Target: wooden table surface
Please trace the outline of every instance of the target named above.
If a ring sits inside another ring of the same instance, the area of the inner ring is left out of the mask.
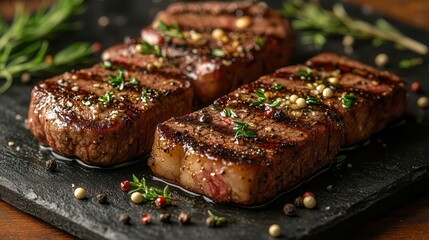
[[[417,199],[411,201],[404,206],[376,219],[372,220],[352,233],[355,239],[429,239],[429,192]],[[4,240],[29,239],[75,239],[71,235],[19,210],[0,200],[0,239]],[[402,21],[429,31],[429,0],[351,0],[351,2],[372,7],[374,10]]]

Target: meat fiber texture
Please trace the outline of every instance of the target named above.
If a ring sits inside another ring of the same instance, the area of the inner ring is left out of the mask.
[[[168,120],[157,127],[152,155],[148,163],[155,175],[167,181],[181,186],[196,193],[204,195],[217,202],[247,205],[261,204],[270,200],[277,194],[290,188],[319,171],[331,163],[341,147],[349,146],[365,140],[402,116],[406,107],[406,92],[403,81],[392,73],[376,70],[359,62],[333,54],[325,53],[311,58],[306,64],[281,68],[273,74],[261,77],[260,79],[216,100],[212,105],[195,112]]]
[[[142,29],[141,40],[120,44],[104,52],[103,59],[112,61],[123,60],[127,58],[134,58],[146,53],[142,51],[133,51],[136,47],[141,50],[142,45],[147,44],[160,49],[156,54],[173,65],[190,79],[195,95],[195,105],[204,106],[209,104],[219,97],[232,91],[244,84],[252,82],[260,76],[271,72],[290,63],[295,47],[295,37],[290,25],[289,21],[262,4],[250,2],[208,2],[204,3],[176,3],[169,6],[166,10],[159,13],[151,26]]]

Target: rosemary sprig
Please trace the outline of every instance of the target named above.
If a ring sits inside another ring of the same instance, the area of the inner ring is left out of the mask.
[[[174,38],[179,38],[183,39],[185,38],[178,24],[176,23],[171,24],[170,26],[166,23],[162,21],[161,20],[157,28],[157,29],[163,32],[165,36],[166,36]]]
[[[421,58],[412,58],[410,59],[405,59],[400,61],[399,63],[399,67],[402,68],[411,68],[422,64],[423,63],[423,59]]]
[[[332,11],[327,10],[323,8],[315,1],[307,2],[303,0],[286,0],[282,12],[286,16],[293,18],[293,28],[308,31],[303,33],[301,41],[305,44],[313,44],[317,47],[321,47],[325,44],[327,36],[331,36],[338,35],[342,36],[349,35],[357,38],[368,39],[372,39],[375,46],[379,45],[384,42],[392,42],[404,48],[415,52],[422,55],[426,54],[428,50],[427,46],[402,34],[399,30],[383,19],[379,19],[373,24],[357,19],[349,17],[342,4],[338,3],[334,5]]]
[[[171,204],[172,200],[172,197],[167,184],[163,189],[159,189],[154,187],[148,187],[145,178],[143,178],[140,180],[133,174],[132,178],[134,179],[130,182],[133,189],[127,193],[131,194],[135,192],[141,192],[143,196],[143,198],[147,201],[154,201],[159,197],[165,197],[167,204]]]
[[[43,9],[32,15],[25,13],[23,4],[16,4],[16,10],[15,17],[11,25],[7,25],[0,17],[0,49],[0,94],[4,92],[12,85],[14,77],[24,73],[34,75],[49,72],[60,71],[68,68],[72,65],[86,63],[93,52],[89,44],[80,42],[72,44],[56,54],[52,56],[48,57],[48,47],[49,43],[47,39],[52,37],[59,32],[76,28],[76,23],[68,23],[65,21],[72,16],[82,13],[83,9],[83,0],[59,0],[50,9]]]

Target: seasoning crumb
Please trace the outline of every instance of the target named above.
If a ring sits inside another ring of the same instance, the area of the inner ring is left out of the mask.
[[[55,160],[51,159],[45,162],[45,170],[49,172],[54,172],[57,168],[57,162]]]
[[[11,147],[15,145],[15,142],[13,141],[9,141],[8,144],[9,147]]]
[[[96,198],[97,202],[101,204],[106,204],[107,202],[107,198],[106,194],[102,193],[98,194],[97,193]]]
[[[178,217],[178,221],[182,224],[189,224],[191,222],[191,218],[189,214],[184,212],[181,212]]]
[[[26,83],[30,81],[31,79],[31,75],[28,73],[23,73],[21,76],[21,82]]]
[[[163,223],[170,223],[171,221],[171,214],[166,212],[164,212],[160,214],[160,222]]]
[[[215,227],[215,223],[216,223],[214,218],[210,216],[210,218],[209,216],[206,220],[206,225],[209,227]]]
[[[121,214],[119,217],[119,221],[122,223],[126,225],[129,224],[130,220],[130,218],[128,214]]]
[[[283,213],[284,211],[285,215],[289,216],[293,216],[295,215],[295,211],[296,209],[295,205],[291,203],[286,203],[283,208]]]
[[[348,168],[352,168],[352,164],[350,163],[348,163],[347,166]]]
[[[22,116],[18,114],[15,116],[15,119],[19,121],[22,120]]]
[[[325,207],[325,210],[330,210],[330,206],[326,206],[328,207]]]
[[[333,185],[329,185],[325,188],[329,191],[332,191],[333,189]]]

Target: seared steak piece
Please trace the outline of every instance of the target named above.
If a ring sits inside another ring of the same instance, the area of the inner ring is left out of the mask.
[[[145,69],[134,66],[112,64],[112,66],[106,65],[108,69],[100,65],[96,65],[91,68],[73,72],[68,72],[41,82],[33,89],[29,112],[28,123],[32,132],[43,145],[50,146],[53,150],[66,156],[76,157],[88,164],[103,166],[116,165],[149,152],[152,146],[154,130],[157,124],[173,116],[178,116],[192,111],[192,92],[189,82],[183,79],[180,75],[155,72],[149,73]],[[148,57],[145,62],[157,61]]]
[[[267,201],[280,192],[290,188],[330,164],[341,147],[351,145],[364,140],[404,114],[406,103],[406,93],[403,82],[393,74],[379,71],[352,60],[332,54],[321,54],[309,60],[307,64],[283,68],[270,75],[261,77],[258,81],[244,86],[233,92],[220,98],[213,104],[201,110],[180,117],[176,117],[158,125],[155,135],[155,140],[149,165],[156,176],[208,197],[218,202],[228,202],[246,205],[259,204]]]
[[[128,43],[114,47],[105,51],[103,55],[104,59],[114,61],[124,61],[124,58],[140,58],[142,54],[154,54],[160,56],[175,66],[191,79],[197,103],[207,105],[219,97],[228,93],[242,85],[254,81],[260,76],[271,72],[289,63],[292,56],[295,43],[295,39],[289,22],[278,14],[263,5],[249,2],[210,2],[208,3],[180,3],[172,4],[166,11],[160,12],[152,25],[142,30],[142,38],[139,43]],[[138,47],[139,53],[131,49]]]

